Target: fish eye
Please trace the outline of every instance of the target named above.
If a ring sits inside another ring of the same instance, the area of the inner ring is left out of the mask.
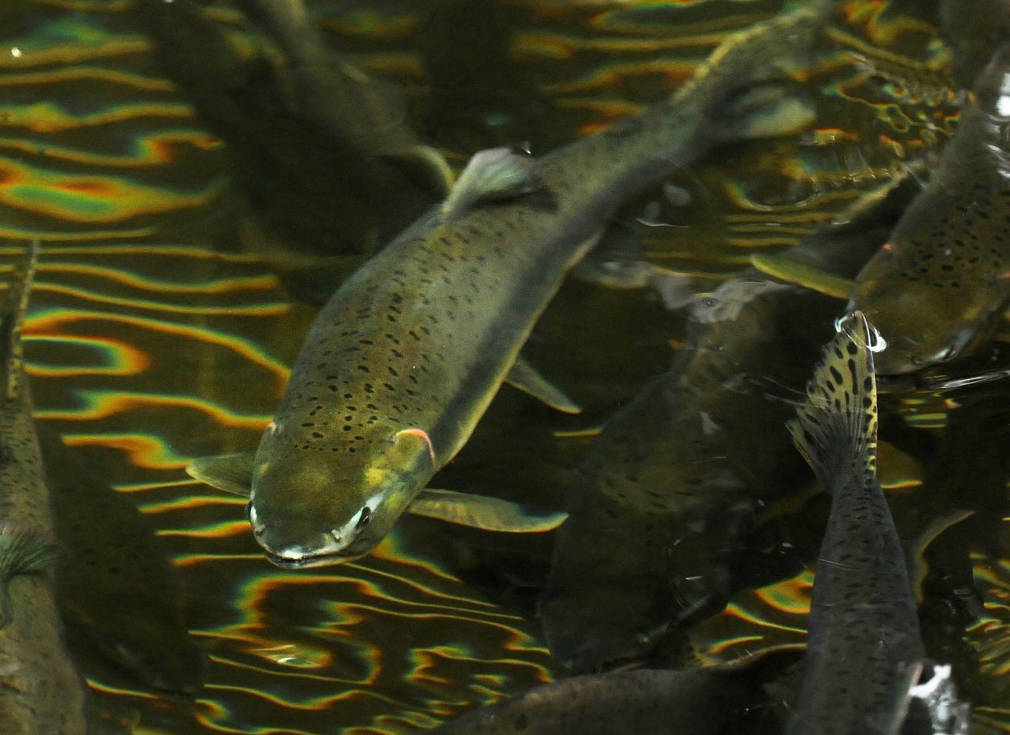
[[[359,519],[354,530],[359,531],[368,525],[371,519],[371,511],[369,506],[365,506],[360,510]]]

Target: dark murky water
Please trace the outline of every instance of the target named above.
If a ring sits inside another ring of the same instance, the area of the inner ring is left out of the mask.
[[[241,501],[189,480],[182,469],[192,457],[252,448],[275,409],[315,305],[289,295],[320,290],[319,283],[290,271],[257,233],[224,147],[163,70],[138,10],[130,0],[5,0],[0,11],[0,233],[4,255],[13,257],[32,236],[44,245],[25,336],[38,422],[62,434],[97,483],[112,486],[148,518],[181,578],[185,622],[208,659],[205,687],[193,698],[160,694],[90,651],[80,667],[108,707],[140,718],[137,733],[403,733],[558,676],[532,614],[550,557],[550,535],[514,540],[406,517],[374,554],[354,563],[290,574],[269,566],[251,538]],[[819,112],[815,129],[790,138],[724,148],[628,205],[622,216],[641,238],[650,261],[669,270],[663,290],[614,291],[570,280],[537,326],[528,349],[534,360],[587,409],[576,422],[505,386],[464,451],[434,484],[560,506],[586,439],[559,431],[598,424],[666,368],[684,340],[684,314],[665,305],[707,290],[746,267],[749,254],[787,248],[857,198],[941,146],[956,126],[958,103],[948,84],[950,56],[929,16],[916,16],[913,2],[846,2],[837,58],[807,73],[805,85]],[[410,121],[422,140],[440,147],[455,167],[480,148],[509,144],[542,153],[637,110],[675,89],[723,37],[779,12],[779,2],[424,2],[309,2],[327,40],[350,60],[406,89]],[[923,602],[925,630],[937,659],[954,661],[965,696],[975,703],[976,732],[1010,732],[1010,535],[1005,523],[1007,387],[998,381],[971,389],[911,392],[888,401],[881,474],[901,525],[963,507],[977,511],[969,525],[924,552],[925,567],[955,573],[967,548],[979,601],[975,617],[954,630],[941,592]],[[692,643],[704,662],[728,660],[764,647],[802,641],[812,573],[789,562],[786,577],[737,591],[727,609],[691,629]],[[827,502],[815,496],[770,513],[754,548],[787,548],[789,560],[813,561]],[[238,50],[255,43],[236,8],[225,2],[205,4],[206,17],[231,34]],[[325,192],[329,182],[321,176],[301,183]],[[301,241],[298,257],[319,256]]]

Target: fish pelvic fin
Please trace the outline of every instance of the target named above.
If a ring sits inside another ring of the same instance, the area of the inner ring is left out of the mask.
[[[561,525],[569,515],[564,512],[535,513],[525,510],[520,504],[498,498],[441,489],[425,488],[407,509],[410,513],[487,531],[514,533],[540,533],[550,531]]]
[[[8,525],[0,526],[0,629],[9,624],[13,616],[10,594],[10,582],[15,576],[43,573],[53,565],[58,557],[57,547],[40,532]]]
[[[35,271],[39,242],[37,238],[28,244],[22,257],[13,268],[8,282],[0,324],[4,352],[3,371],[3,387],[6,400],[14,400],[20,396],[25,379],[23,366],[24,360],[21,336],[25,314],[27,310],[31,285]]]
[[[836,322],[837,334],[824,348],[823,356],[807,386],[805,403],[798,409],[796,418],[787,422],[787,427],[797,448],[817,475],[822,485],[832,491],[856,477],[863,483],[876,483],[877,432],[878,416],[873,351],[879,344],[879,337],[861,312],[855,311]]]

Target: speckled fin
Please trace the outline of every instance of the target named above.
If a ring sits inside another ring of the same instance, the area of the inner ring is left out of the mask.
[[[7,526],[2,526],[0,530],[0,628],[4,627],[10,622],[12,614],[9,583],[16,576],[43,572],[55,562],[57,554],[54,544],[36,531]]]
[[[21,335],[24,318],[27,308],[39,245],[38,240],[33,240],[28,245],[22,258],[13,268],[8,283],[0,325],[4,353],[3,372],[3,384],[5,397],[9,400],[14,400],[20,395],[21,384],[24,379],[23,358],[23,350]]]
[[[876,482],[877,397],[871,346],[875,341],[864,315],[857,311],[846,317],[839,326],[839,331],[824,349],[823,356],[806,388],[806,402],[797,410],[797,417],[786,423],[794,442],[824,486],[832,491],[842,483],[850,482],[855,472],[865,482]]]
[[[752,254],[749,259],[753,267],[766,274],[785,282],[801,286],[832,297],[849,300],[855,282],[831,274],[809,265],[797,262],[786,255],[781,256]]]
[[[186,472],[195,479],[222,491],[246,497],[250,496],[254,456],[254,452],[237,453],[197,458],[186,467]]]
[[[564,413],[579,414],[583,409],[571,399],[560,389],[547,380],[540,372],[520,356],[513,365],[505,380],[509,384],[527,393],[553,408]]]
[[[533,160],[513,153],[507,148],[494,148],[480,151],[473,155],[451,190],[442,207],[443,215],[448,219],[457,218],[473,208],[487,202],[513,198],[537,190],[541,185]]]
[[[497,498],[440,489],[426,488],[411,504],[408,509],[411,513],[452,523],[491,531],[521,533],[545,532],[555,529],[567,519],[568,514],[564,512],[534,514],[524,511],[519,504]]]

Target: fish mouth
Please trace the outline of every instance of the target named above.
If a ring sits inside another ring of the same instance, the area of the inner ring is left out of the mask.
[[[300,569],[335,564],[362,556],[350,550],[348,545],[334,532],[320,534],[315,543],[304,545],[298,544],[278,548],[269,542],[265,525],[259,519],[254,506],[249,502],[247,513],[254,537],[263,550],[264,554],[271,563],[283,569]]]
[[[280,568],[288,570],[294,570],[338,564],[358,557],[360,555],[329,552],[296,556],[283,556],[277,553],[264,549],[264,554],[269,562]]]

